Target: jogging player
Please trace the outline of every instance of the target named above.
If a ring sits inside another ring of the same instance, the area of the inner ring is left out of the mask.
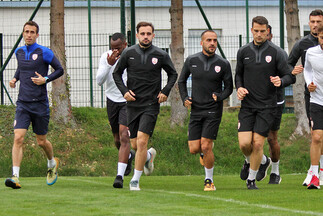
[[[120,55],[127,46],[126,37],[121,33],[114,33],[111,38],[110,42],[111,50],[103,53],[100,59],[99,65],[96,77],[97,83],[101,86],[106,82],[106,89],[105,91],[107,99],[107,112],[113,135],[115,144],[118,150],[119,150],[117,175],[113,184],[113,187],[118,188],[123,188],[123,181],[124,177],[130,174],[132,167],[132,161],[135,156],[135,152],[132,150],[130,150],[130,144],[127,125],[126,108],[126,101],[115,84],[112,74]],[[126,70],[122,78],[125,83],[127,78]]]
[[[323,10],[317,9],[311,12],[309,16],[309,20],[310,34],[304,37],[300,40],[296,42],[291,51],[289,55],[288,62],[294,69],[292,73],[295,75],[301,73],[306,65],[305,64],[306,51],[310,48],[318,45],[317,31],[319,27],[323,25]],[[308,90],[306,84],[304,93],[305,99],[305,105],[307,116],[309,120],[309,124],[311,128],[310,119],[310,113],[309,109],[310,105],[310,94]],[[311,166],[308,171],[307,175],[302,185],[307,187],[311,180],[312,176],[312,172]],[[320,160],[320,181],[323,186],[323,148],[322,150]],[[301,65],[295,66],[299,59],[301,57]]]
[[[230,63],[215,53],[217,46],[217,34],[212,30],[206,30],[201,35],[201,40],[202,52],[197,53],[188,57],[185,62],[178,82],[180,94],[185,107],[189,108],[192,107],[191,110],[189,126],[188,140],[189,149],[191,154],[203,152],[203,161],[205,172],[204,191],[212,191],[216,190],[213,182],[214,154],[212,149],[213,141],[216,139],[222,116],[223,106],[223,100],[230,96],[233,90],[233,83]],[[188,97],[187,84],[187,80],[191,74],[192,78],[192,96]],[[224,84],[224,88],[222,91],[222,82]]]
[[[33,131],[36,135],[36,139],[38,144],[44,151],[48,159],[47,184],[52,186],[56,181],[58,176],[57,169],[58,171],[59,160],[54,157],[53,148],[51,142],[47,140],[48,124],[50,115],[48,98],[47,93],[47,84],[63,75],[64,71],[60,63],[51,50],[36,43],[36,41],[39,35],[39,27],[37,23],[33,21],[27,21],[23,27],[23,37],[25,42],[25,46],[20,47],[15,50],[15,54],[18,62],[18,67],[13,79],[9,82],[10,88],[15,88],[17,81],[20,81],[19,93],[17,103],[14,125],[14,142],[12,152],[13,173],[11,178],[6,179],[5,185],[14,189],[18,189],[21,188],[19,177],[20,166],[23,156],[24,145],[23,147],[24,138],[29,127],[30,123],[32,123]],[[50,64],[55,71],[48,75],[49,66]]]
[[[307,189],[320,189],[320,183],[318,170],[319,166],[320,154],[322,150],[323,136],[323,66],[322,62],[323,56],[323,26],[320,26],[317,31],[317,35],[319,43],[319,45],[308,49],[306,55],[305,65],[304,72],[304,76],[308,89],[310,93],[310,108],[309,106],[312,134],[312,140],[310,149],[311,165],[312,177]]]
[[[134,174],[130,182],[130,190],[140,190],[139,181],[144,169],[145,175],[150,175],[154,168],[153,162],[156,156],[156,149],[150,148],[147,152],[147,147],[150,136],[152,136],[159,112],[160,107],[160,103],[165,102],[177,78],[177,74],[169,56],[166,52],[151,44],[154,37],[154,27],[151,23],[145,22],[141,22],[136,25],[137,32],[136,36],[140,44],[134,45],[123,51],[114,71],[113,76],[116,84],[124,97],[127,101],[127,121],[130,133],[130,140],[132,148],[136,150]],[[161,83],[162,77],[161,70],[163,69],[167,72],[168,78],[166,86],[161,90]],[[123,83],[122,76],[124,69],[127,69],[127,86]]]
[[[277,105],[277,98],[276,93],[277,87],[284,86],[292,83],[291,70],[287,63],[287,54],[280,48],[272,43],[267,41],[268,27],[268,20],[262,16],[253,17],[251,30],[254,40],[238,50],[235,80],[237,91],[237,98],[242,101],[239,115],[238,132],[239,146],[246,159],[240,174],[241,179],[246,181],[248,189],[258,189],[255,183],[256,178],[258,182],[266,178],[267,170],[271,164],[271,159],[263,154],[263,147],[266,136],[267,137],[274,118],[274,112]]]

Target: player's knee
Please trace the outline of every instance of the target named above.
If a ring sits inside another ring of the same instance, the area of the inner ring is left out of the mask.
[[[14,140],[14,144],[17,145],[22,145],[24,140],[24,136],[15,134]]]
[[[259,152],[257,151],[262,151],[263,149],[263,143],[257,142],[253,142],[253,149],[252,147],[253,151]]]
[[[44,147],[46,144],[46,139],[37,139],[37,142],[40,147]]]
[[[322,141],[322,137],[323,138],[320,134],[314,133],[312,133],[312,144],[317,145],[321,145]]]

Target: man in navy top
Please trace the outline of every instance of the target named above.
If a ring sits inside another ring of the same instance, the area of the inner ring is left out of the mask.
[[[17,48],[15,52],[18,63],[18,67],[13,79],[9,83],[11,88],[16,88],[16,81],[20,81],[20,85],[14,124],[14,143],[12,151],[13,173],[11,178],[6,179],[5,185],[14,189],[18,189],[21,188],[19,177],[20,166],[23,155],[23,141],[30,123],[32,123],[33,131],[36,135],[37,142],[40,147],[42,147],[48,159],[47,184],[52,185],[56,182],[57,178],[58,159],[54,157],[52,144],[47,140],[46,135],[48,130],[49,116],[49,105],[47,93],[47,83],[56,79],[63,75],[64,71],[60,63],[51,50],[36,43],[36,41],[39,35],[39,29],[38,24],[33,21],[27,21],[23,28],[23,37],[25,42],[25,46]],[[48,75],[49,66],[50,64],[55,71]]]

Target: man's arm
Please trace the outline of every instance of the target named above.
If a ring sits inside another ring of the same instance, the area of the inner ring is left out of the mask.
[[[128,89],[124,83],[122,77],[122,75],[124,71],[127,67],[127,62],[126,51],[127,50],[123,51],[117,64],[113,72],[113,77],[116,85],[124,97],[128,90]]]
[[[304,77],[306,84],[306,86],[309,86],[313,81],[313,73],[311,64],[308,58],[308,54],[309,54],[307,51],[305,61],[304,73]]]
[[[190,60],[189,56],[184,63],[181,73],[179,77],[178,82],[179,91],[181,98],[184,104],[186,100],[189,100],[188,92],[187,87],[187,80],[189,77],[191,73],[189,69],[189,58]]]
[[[280,87],[286,87],[296,82],[296,78],[292,73],[293,69],[291,65],[288,64],[288,58],[287,54],[283,49],[279,48],[277,55],[277,68],[281,82]]]
[[[291,67],[295,67],[296,64],[301,56],[301,51],[299,45],[300,47],[300,40],[296,42],[293,47],[288,57],[288,63]]]
[[[165,95],[168,96],[177,79],[178,74],[177,73],[171,60],[168,54],[167,54],[164,56],[162,68],[164,69],[168,76],[167,82],[166,86],[160,91]]]
[[[108,78],[109,73],[111,73],[114,71],[111,71],[112,67],[107,61],[107,55],[109,54],[104,53],[101,57],[99,62],[99,66],[97,71],[96,78],[97,84],[101,87]]]
[[[214,92],[213,94],[216,95],[216,101],[221,101],[225,99],[231,95],[233,90],[233,83],[232,76],[231,67],[229,63],[230,62],[226,62],[227,65],[226,66],[225,72],[223,77],[224,89],[221,93]]]

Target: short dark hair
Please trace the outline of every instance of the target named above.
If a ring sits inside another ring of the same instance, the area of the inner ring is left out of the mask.
[[[154,27],[152,23],[143,21],[141,22],[139,22],[136,27],[137,33],[139,32],[140,27],[149,26],[152,28],[152,32],[154,32]]]
[[[261,25],[264,25],[265,24],[267,28],[268,26],[268,20],[263,16],[257,16],[253,18],[252,21],[252,28],[255,22],[256,23]]]
[[[118,33],[114,33],[111,37],[111,40],[116,41],[119,39],[123,42],[121,43],[125,43],[126,42],[126,38],[124,34],[117,32]]]
[[[36,28],[36,32],[38,35],[39,31],[39,27],[37,23],[33,21],[29,21],[25,23],[23,27],[23,32],[26,25],[35,26]]]
[[[203,31],[201,35],[201,39],[202,38],[204,34],[208,32],[212,32],[216,34],[217,33],[213,30],[208,30],[210,29]]]
[[[309,17],[312,16],[323,16],[323,11],[320,9],[316,9],[314,10],[310,13]]]
[[[272,29],[271,25],[268,24],[269,32],[269,34],[272,34]]]

